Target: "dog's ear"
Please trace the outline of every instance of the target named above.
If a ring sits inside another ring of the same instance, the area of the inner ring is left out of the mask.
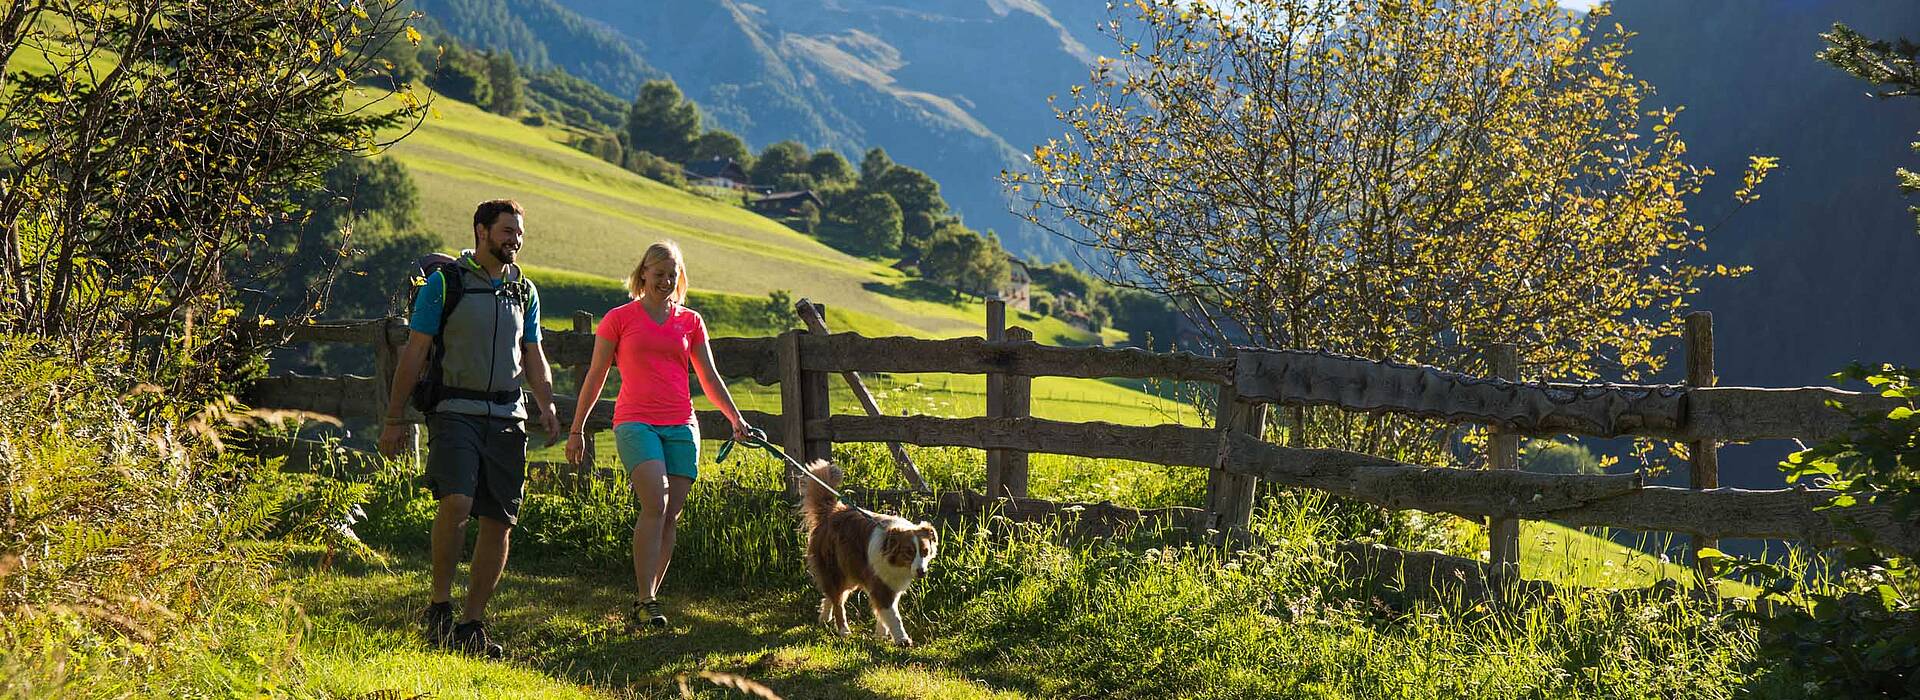
[[[928,522],[923,520],[918,523],[915,528],[915,532],[923,532],[928,535],[937,537],[937,531],[935,527]]]

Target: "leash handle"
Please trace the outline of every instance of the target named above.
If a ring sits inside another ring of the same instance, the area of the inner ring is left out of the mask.
[[[746,441],[737,441],[731,438],[724,442],[715,457],[716,463],[723,463],[730,454],[737,442],[742,442],[750,446],[766,450],[835,496],[838,501],[852,508],[866,512],[851,497],[830,486],[814,475],[802,465],[767,440],[765,432],[758,428],[750,428]]]

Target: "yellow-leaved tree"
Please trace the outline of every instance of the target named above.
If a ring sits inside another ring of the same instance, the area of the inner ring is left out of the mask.
[[[1005,174],[1033,223],[1100,252],[1109,282],[1166,294],[1220,342],[1322,350],[1486,374],[1485,350],[1497,342],[1518,346],[1523,376],[1554,378],[1644,377],[1662,365],[1659,340],[1677,335],[1687,300],[1701,280],[1743,271],[1696,263],[1708,230],[1689,219],[1688,203],[1712,172],[1686,163],[1686,146],[1673,127],[1677,111],[1643,106],[1653,89],[1624,66],[1630,32],[1608,21],[1605,4],[1581,18],[1547,0],[1138,0],[1103,27],[1119,48],[1054,108],[1067,133],[1033,150],[1031,171]],[[1348,418],[1330,412],[1307,415],[1295,442],[1447,462],[1437,426],[1394,418]],[[1737,198],[1748,202],[1773,161],[1757,157]]]

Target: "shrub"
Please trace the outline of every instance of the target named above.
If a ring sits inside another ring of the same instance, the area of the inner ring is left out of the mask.
[[[258,541],[281,523],[308,536],[325,527],[329,507],[336,514],[341,499],[304,503],[305,510],[289,519],[288,508],[303,492],[300,478],[281,475],[262,462],[219,449],[226,406],[179,406],[117,374],[113,361],[84,364],[45,358],[44,348],[16,337],[0,337],[0,394],[11,398],[0,405],[0,494],[0,644],[0,696],[122,696],[140,692],[164,697],[203,696],[196,671],[218,668],[222,694],[258,695],[289,671],[289,610],[268,605],[268,574],[281,559],[283,547]]]
[[[643,150],[633,150],[628,153],[625,168],[657,182],[678,188],[684,188],[686,184],[682,168],[678,165],[666,159]]]

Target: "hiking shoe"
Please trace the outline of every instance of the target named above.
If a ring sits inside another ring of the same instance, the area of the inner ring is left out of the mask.
[[[454,626],[454,619],[450,601],[443,601],[436,603],[432,603],[421,613],[425,628],[426,639],[437,646],[446,646],[449,642]]]
[[[450,637],[450,646],[463,652],[492,659],[498,659],[504,657],[504,650],[502,646],[491,641],[485,629],[485,622],[478,620],[472,620],[456,625],[452,630]]]
[[[662,607],[657,598],[643,601],[635,601],[629,618],[631,627],[649,626],[657,628],[668,628],[668,620],[662,611]]]

